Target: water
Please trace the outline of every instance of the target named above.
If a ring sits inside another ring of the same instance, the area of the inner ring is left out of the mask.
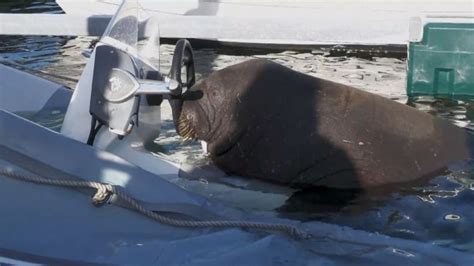
[[[261,183],[236,179],[231,181],[213,180],[207,176],[196,180],[171,180],[184,188],[239,207],[269,214],[303,220],[318,220],[347,226],[371,232],[432,243],[474,253],[474,162],[467,161],[458,163],[426,185],[415,185],[393,190],[380,189],[371,191],[317,189],[310,191],[300,191],[293,194],[291,190],[275,187],[263,189]],[[402,58],[377,58],[365,59],[345,56],[331,57],[310,51],[297,53],[290,51],[253,54],[249,53],[243,54],[236,50],[201,49],[195,53],[198,77],[204,77],[213,71],[255,57],[270,59],[305,73],[343,83],[376,93],[406,104],[405,83],[406,60]],[[0,59],[9,60],[46,72],[78,78],[87,60],[80,53],[88,47],[92,38],[0,36]],[[209,160],[200,150],[200,144],[195,142],[184,142],[174,131],[168,106],[164,105],[162,134],[152,152],[158,153],[174,162],[205,163]],[[426,97],[407,103],[420,110],[449,120],[459,126],[474,130],[474,101],[469,99],[457,100],[437,99]],[[0,8],[12,12],[40,12],[61,13],[60,9],[51,1],[9,1],[0,3]],[[19,114],[55,130],[59,130],[64,115],[51,111],[39,116],[31,113]],[[161,45],[162,72],[166,73],[170,65],[173,45]],[[58,80],[73,88],[75,82]],[[251,190],[241,189],[250,186],[258,188]]]

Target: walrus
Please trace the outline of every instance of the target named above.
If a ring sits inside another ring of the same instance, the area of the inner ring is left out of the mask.
[[[408,182],[439,173],[451,162],[471,158],[473,139],[471,133],[446,121],[403,104],[348,86],[300,73],[268,60],[254,59],[216,71],[194,85],[172,104],[173,118],[178,134],[184,137],[205,141],[213,163],[229,174],[275,182],[297,188],[325,187],[345,189],[374,187]]]

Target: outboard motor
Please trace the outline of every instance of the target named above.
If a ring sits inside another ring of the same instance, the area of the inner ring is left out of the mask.
[[[117,154],[129,154],[128,150],[131,144],[142,143],[153,140],[158,136],[161,118],[160,107],[163,99],[169,99],[174,115],[182,104],[181,94],[195,82],[195,77],[193,55],[191,46],[187,40],[179,40],[176,46],[169,75],[163,75],[159,70],[159,34],[157,21],[152,17],[147,17],[135,2],[124,1],[110,22],[104,34],[95,47],[74,92],[65,117],[61,133],[69,137],[96,147],[111,151]]]
[[[164,97],[170,100],[170,104],[180,107],[182,103],[181,96],[183,89],[193,85],[195,81],[192,47],[187,40],[182,39],[177,42],[169,76],[162,77],[161,73],[151,68],[144,62],[115,47],[107,45],[101,45],[96,48],[95,64],[90,102],[91,127],[87,143],[93,145],[96,134],[102,126],[108,127],[109,131],[122,138],[130,133],[140,122],[139,115],[140,100],[146,100],[148,105],[160,105]],[[186,81],[182,82],[182,72],[183,66],[186,72]],[[173,112],[177,109],[173,107]]]

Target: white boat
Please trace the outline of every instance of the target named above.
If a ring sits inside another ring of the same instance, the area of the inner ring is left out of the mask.
[[[163,0],[149,1],[143,0],[139,3],[146,11],[158,17],[161,37],[174,39],[185,38],[218,42],[223,44],[255,47],[308,48],[330,45],[351,45],[404,47],[411,40],[417,39],[422,28],[420,21],[428,20],[459,21],[474,23],[474,6],[471,0],[450,0],[432,1],[422,0],[408,1],[356,0],[352,1],[342,0],[329,1],[325,0],[306,1],[302,0],[273,0],[267,1],[255,0],[221,0],[217,1],[187,0],[177,1]],[[82,1],[72,0],[58,0],[57,2],[68,15],[38,14],[26,17],[14,14],[0,14],[0,30],[1,34],[64,35],[101,35],[111,16],[120,4],[120,0],[86,0]],[[412,35],[409,28],[415,28]],[[34,21],[42,21],[41,25]]]
[[[237,43],[250,45],[265,44],[279,45],[286,47],[293,45],[327,45],[340,44],[363,45],[405,45],[409,39],[409,24],[412,17],[436,16],[463,17],[472,17],[474,13],[474,6],[471,0],[457,0],[427,1],[423,0],[407,1],[354,0],[356,1],[338,0],[333,1],[323,0],[308,1],[302,0],[271,0],[267,1],[255,0],[224,0],[214,1],[188,0],[180,1],[158,0],[156,1],[140,1],[141,6],[150,13],[159,14],[162,20],[167,23],[162,23],[163,28],[162,37],[174,37],[213,40],[228,43]],[[106,1],[89,0],[85,9],[83,2],[71,0],[59,0],[58,3],[68,15],[109,15],[113,13],[120,2],[112,0]]]
[[[386,236],[321,222],[305,222],[277,217],[248,209],[239,209],[224,201],[232,191],[224,191],[225,195],[208,198],[191,191],[187,191],[170,181],[186,176],[223,175],[217,169],[203,173],[204,169],[187,168],[152,155],[144,149],[144,142],[159,135],[160,109],[159,101],[146,101],[146,95],[160,96],[177,92],[173,82],[179,82],[180,75],[162,76],[157,65],[159,36],[153,30],[154,20],[143,15],[133,2],[124,1],[95,48],[74,92],[60,85],[4,65],[0,65],[0,197],[0,263],[32,265],[41,264],[228,265],[381,264],[415,264],[421,262],[435,264],[448,262],[459,265],[472,264],[472,254],[425,242]],[[65,116],[59,133],[24,118],[44,116]],[[247,185],[245,181],[233,183],[233,189],[252,193],[285,195],[288,191],[277,191],[268,184],[266,192]],[[150,38],[138,41],[139,25],[150,26]],[[178,49],[174,56],[180,56],[179,51],[185,51],[184,58],[189,58],[189,50]],[[78,186],[96,187],[99,191],[73,188]],[[211,182],[205,186],[210,190],[221,184]],[[93,129],[94,121],[104,124],[103,128]],[[130,86],[118,86],[120,81]],[[91,194],[96,206],[90,203]]]

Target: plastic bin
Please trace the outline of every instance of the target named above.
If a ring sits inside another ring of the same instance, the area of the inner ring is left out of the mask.
[[[419,95],[450,97],[454,98],[459,97],[470,97],[474,96],[474,23],[429,22],[425,24],[420,23],[417,27],[422,27],[422,33],[420,30],[421,41],[409,41],[408,54],[407,91],[407,96],[421,96]]]

